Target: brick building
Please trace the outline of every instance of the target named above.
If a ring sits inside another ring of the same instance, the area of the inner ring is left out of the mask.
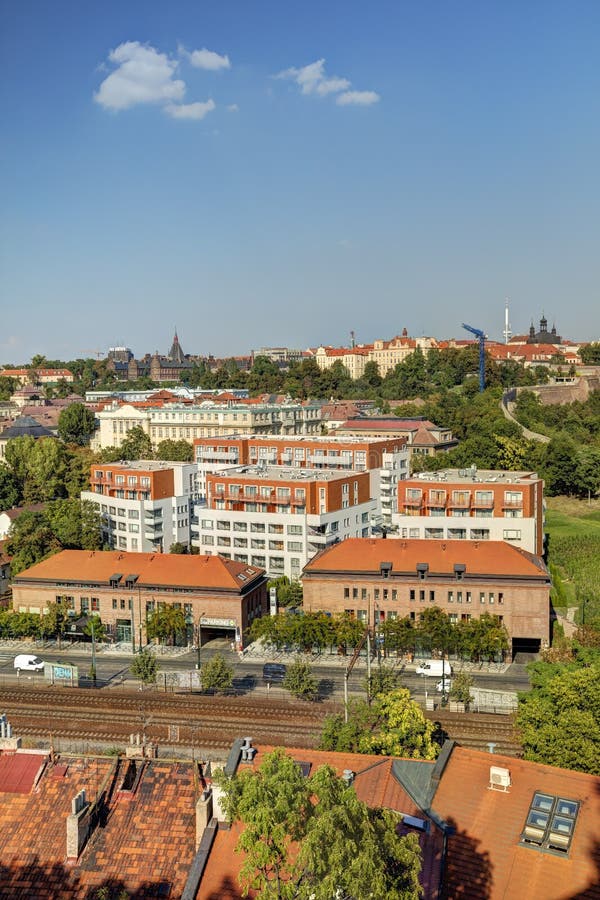
[[[68,604],[74,619],[94,613],[99,615],[114,640],[134,643],[134,648],[147,644],[146,625],[148,615],[162,604],[182,607],[186,617],[188,642],[195,640],[200,629],[203,640],[208,635],[223,635],[242,644],[251,621],[267,612],[266,578],[262,569],[215,556],[186,556],[163,554],[65,550],[23,571],[12,580],[13,608],[17,612],[45,613],[50,603],[62,600]]]
[[[267,569],[270,576],[286,575],[291,578],[299,578],[302,568],[313,555],[324,548],[347,537],[368,536],[370,519],[377,509],[376,501],[371,498],[369,472],[320,471],[312,469],[285,469],[266,465],[242,466],[206,476],[206,506],[197,508],[192,523],[192,543],[198,546],[202,553],[214,553]]]
[[[496,615],[506,628],[512,641],[513,653],[522,650],[535,651],[548,644],[549,636],[551,579],[546,567],[540,558],[502,542],[482,541],[450,541],[349,539],[324,551],[308,563],[303,572],[304,609],[337,613],[347,612],[366,623],[407,616],[416,622],[423,610],[434,605],[445,611],[453,622],[479,617],[484,612]]]
[[[336,434],[341,437],[343,435],[361,436],[365,438],[402,437],[406,438],[411,454],[433,456],[450,450],[457,446],[458,442],[453,436],[450,429],[438,426],[422,417],[407,419],[394,416],[360,416],[350,418],[336,429]]]
[[[190,544],[190,524],[192,504],[197,497],[197,468],[191,463],[142,460],[131,462],[126,461],[92,465],[90,475],[90,490],[81,492],[81,499],[94,503],[102,515],[103,539],[111,548],[134,552],[143,551],[168,551],[173,543]]]
[[[221,438],[196,439],[194,443],[196,459],[199,471],[200,491],[205,495],[205,480],[207,474],[239,465],[264,465],[280,467],[286,471],[311,468],[321,471],[369,471],[371,497],[381,499],[376,513],[391,525],[393,511],[397,511],[398,483],[409,475],[409,454],[406,439],[401,437],[391,438],[357,438],[286,436],[267,437],[247,435],[233,436],[225,440]]]
[[[446,469],[433,473],[422,473],[398,484],[397,512],[392,515],[392,520],[397,529],[396,537],[406,539],[477,540],[507,541],[540,557],[544,549],[544,514],[543,481],[535,472],[482,470],[472,469]]]

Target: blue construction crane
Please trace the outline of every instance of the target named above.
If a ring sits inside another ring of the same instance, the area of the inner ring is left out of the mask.
[[[462,327],[477,337],[479,341],[479,389],[481,393],[485,390],[485,333],[481,330],[464,323],[462,323]]]

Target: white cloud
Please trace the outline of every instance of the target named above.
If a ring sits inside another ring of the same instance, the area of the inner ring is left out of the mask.
[[[104,79],[93,99],[107,110],[124,110],[141,103],[151,103],[178,102],[184,97],[186,87],[184,81],[174,78],[178,63],[151,46],[143,45],[136,41],[130,41],[121,44],[109,53],[109,61],[117,65],[116,69]]]
[[[208,113],[214,110],[216,106],[213,100],[211,99],[205,102],[197,102],[186,104],[168,104],[164,107],[164,111],[173,118],[177,119],[200,120],[204,118]]]
[[[320,59],[301,68],[292,67],[279,73],[275,78],[292,80],[300,87],[302,94],[310,94],[315,93],[321,96],[344,90],[350,87],[350,81],[336,76],[329,78],[325,76],[325,59]]]
[[[232,103],[227,106],[227,110],[230,112],[235,112],[239,111],[239,107],[237,103]]]
[[[341,105],[370,105],[379,101],[380,96],[373,91],[357,91],[349,90],[351,83],[347,78],[336,76],[327,76],[325,70],[325,59],[323,58],[301,68],[291,67],[273,76],[277,79],[285,79],[294,81],[299,87],[302,94],[308,95],[312,94],[323,97],[332,94],[336,94],[336,104]]]
[[[189,55],[190,62],[194,67],[206,70],[215,71],[232,68],[228,55],[222,55],[204,48],[200,50],[194,50]]]
[[[344,106],[351,105],[368,106],[380,101],[380,95],[373,91],[346,91],[336,96],[336,104]]]

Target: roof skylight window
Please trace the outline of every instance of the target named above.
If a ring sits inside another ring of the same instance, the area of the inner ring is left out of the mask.
[[[574,832],[580,802],[554,796],[540,792],[536,792],[533,797],[521,837],[521,844],[542,850],[564,854],[568,853]]]

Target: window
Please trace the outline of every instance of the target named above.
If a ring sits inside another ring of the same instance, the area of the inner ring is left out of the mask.
[[[450,591],[449,589],[447,599],[449,603],[453,603],[454,601],[454,593],[451,589]]]
[[[443,539],[443,528],[437,528],[425,527],[425,539]]]
[[[100,609],[100,599],[97,597],[92,597],[91,600],[91,610],[94,612],[98,612]]]
[[[243,532],[247,532],[248,528],[248,523],[244,522],[234,522],[233,525],[233,530],[236,531]]]
[[[489,507],[493,506],[493,492],[490,490],[475,490],[475,506],[480,507]]]
[[[290,535],[302,535],[303,531],[302,526],[296,525],[287,525],[287,533]]]
[[[214,545],[214,543],[215,539],[213,535],[204,535],[202,538],[202,543],[206,545]]]
[[[499,592],[498,595],[498,604],[502,604],[504,603],[504,599],[503,592]]]
[[[234,537],[234,546],[242,548],[243,547],[247,547],[248,545],[248,539],[246,538]]]
[[[523,499],[523,495],[521,491],[505,491],[505,507],[514,506],[522,506]]]
[[[472,540],[489,540],[490,533],[488,529],[471,529],[470,536]]]
[[[344,587],[344,599],[349,599],[350,595],[350,591],[349,587]]]
[[[409,597],[410,601],[415,601],[416,597],[416,593],[415,589],[410,589],[409,593]]]
[[[128,509],[128,518],[131,519],[139,519],[139,511],[134,509],[130,509],[129,511]]]
[[[223,520],[219,520],[216,522],[216,526],[217,530],[231,530],[231,524],[229,521]]]
[[[566,799],[540,792],[536,792],[531,803],[527,817],[521,836],[520,844],[563,853],[568,853],[572,839],[579,808],[579,801]]]
[[[521,530],[513,529],[504,529],[503,532],[503,539],[507,541],[521,541]]]
[[[201,520],[201,528],[204,530],[212,530],[214,526],[213,521],[210,519],[205,519]]]
[[[287,550],[291,552],[301,552],[303,546],[301,542],[291,541],[287,541]]]
[[[139,533],[139,524],[135,523],[130,523],[128,528],[130,533]]]
[[[486,600],[486,597],[485,592],[480,592],[479,596],[480,604],[485,604]]]
[[[268,529],[270,534],[283,534],[283,529],[284,531],[283,525],[279,524],[270,524]]]
[[[258,533],[264,533],[265,531],[265,524],[263,523],[251,523],[251,532]]]
[[[419,592],[419,601],[421,602],[425,602],[426,594],[425,590],[424,589],[420,589]]]
[[[430,590],[429,595],[429,601],[431,602],[435,602],[435,592],[434,590]]]
[[[374,600],[377,601],[380,599],[380,590],[379,588],[375,588],[374,591]]]
[[[113,598],[112,601],[112,607],[113,609],[117,609],[118,605],[118,602],[116,598]]]
[[[472,593],[471,591],[467,591],[466,594],[465,602],[469,605],[472,601]]]

